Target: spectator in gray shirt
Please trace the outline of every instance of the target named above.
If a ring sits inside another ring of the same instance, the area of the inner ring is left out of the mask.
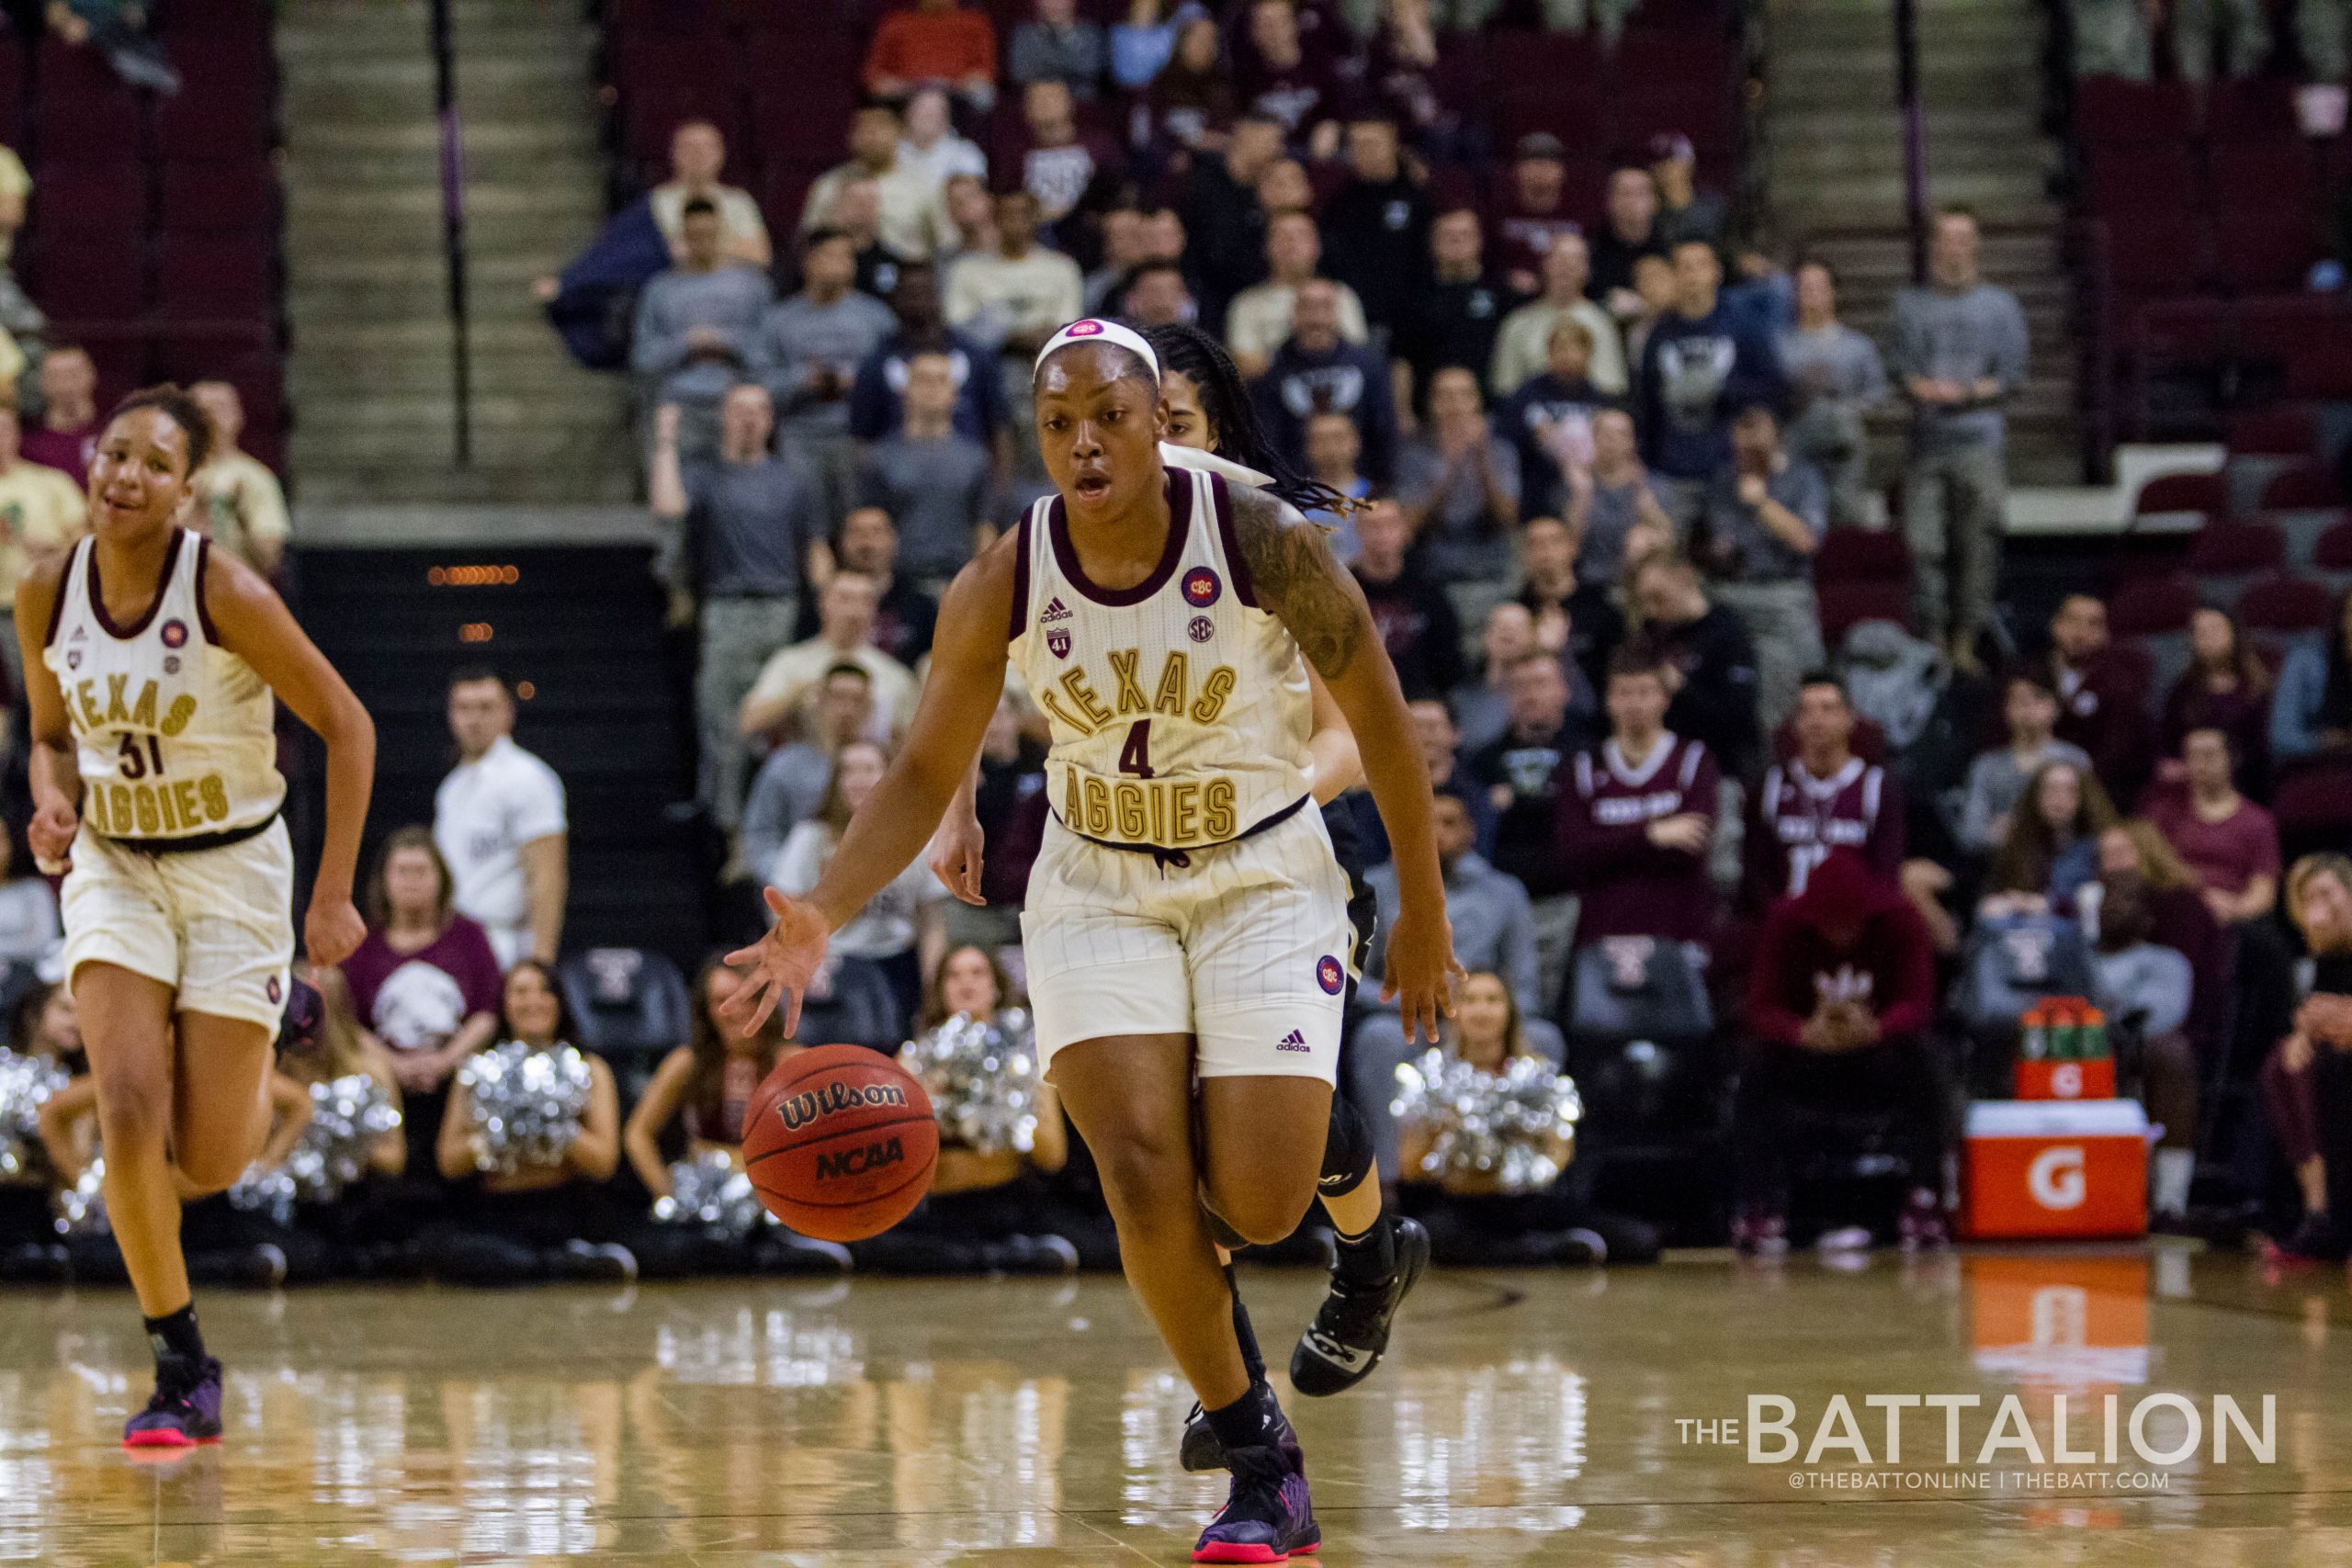
[[[1830,522],[1837,525],[1864,525],[1878,522],[1868,508],[1868,441],[1864,416],[1884,405],[1889,389],[1884,367],[1871,339],[1838,320],[1835,276],[1826,263],[1813,259],[1799,265],[1794,277],[1798,324],[1780,336],[1780,351],[1792,389],[1794,416],[1786,435],[1791,455],[1820,470],[1828,487]]]
[[[724,257],[724,228],[717,206],[705,197],[687,200],[682,215],[681,254],[677,264],[647,281],[639,298],[632,344],[632,368],[644,379],[652,403],[678,405],[682,412],[680,438],[687,457],[702,457],[717,446],[719,404],[750,360],[762,319],[774,296],[766,273]]]
[[[1067,84],[1075,98],[1084,103],[1095,99],[1109,60],[1105,34],[1098,22],[1079,17],[1077,0],[1036,0],[1036,18],[1015,28],[1010,47],[1009,75],[1013,82],[1023,85],[1043,79]]]
[[[1587,465],[1567,467],[1566,523],[1576,548],[1575,574],[1579,582],[1612,590],[1623,580],[1629,553],[1628,543],[1638,527],[1645,526],[1657,545],[1671,545],[1677,532],[1639,455],[1637,436],[1631,414],[1620,409],[1604,409],[1591,418],[1591,453]]]
[[[1399,453],[1396,495],[1414,526],[1421,564],[1454,598],[1457,615],[1466,623],[1476,622],[1500,595],[1510,570],[1512,541],[1520,521],[1521,475],[1517,454],[1492,432],[1484,414],[1476,373],[1458,365],[1437,370],[1428,385],[1428,418],[1422,434]]]
[[[813,493],[769,448],[774,421],[769,394],[756,383],[745,382],[729,391],[722,405],[720,446],[715,461],[681,462],[678,409],[668,404],[659,412],[650,490],[653,511],[665,523],[684,525],[688,580],[700,604],[700,653],[695,698],[700,750],[697,796],[722,828],[731,830],[738,823],[746,751],[735,721],[738,709],[769,654],[793,640],[807,550],[824,536]]]
[[[777,413],[779,450],[785,458],[817,491],[828,528],[837,527],[852,503],[855,455],[849,431],[848,398],[859,367],[896,325],[888,306],[853,288],[857,260],[854,242],[842,231],[821,228],[809,233],[802,243],[802,288],[767,310],[752,345],[753,374],[769,388]]]
[[[1546,1010],[1538,1006],[1538,971],[1534,921],[1528,895],[1517,879],[1495,868],[1475,852],[1475,818],[1465,798],[1450,789],[1439,789],[1433,798],[1432,827],[1457,960],[1469,971],[1493,971],[1509,986],[1525,1017],[1544,1017]],[[1412,1054],[1393,1007],[1371,1011],[1355,1029],[1345,1052],[1351,1093],[1374,1131],[1385,1171],[1394,1169],[1396,1139],[1387,1108],[1394,1090],[1396,1066]],[[1400,908],[1396,869],[1392,860],[1371,869],[1365,876],[1381,911],[1364,976],[1364,998],[1377,996],[1387,933],[1393,930]]]
[[[1826,524],[1826,491],[1819,473],[1782,451],[1777,417],[1769,404],[1758,402],[1743,407],[1731,421],[1732,459],[1712,480],[1706,494],[1696,556],[1712,575],[1714,597],[1746,622],[1755,644],[1759,721],[1768,735],[1794,706],[1802,677],[1825,661],[1811,568]]]
[[[742,814],[738,863],[755,875],[763,877],[795,825],[815,815],[822,800],[841,746],[866,737],[873,720],[872,676],[854,661],[843,660],[828,669],[821,679],[808,732],[770,753],[755,777]]]
[[[1963,849],[1988,856],[2007,839],[2011,815],[2034,774],[2048,762],[2064,761],[2088,774],[2092,767],[2090,757],[2077,746],[2052,738],[2059,715],[2058,696],[2040,672],[2021,669],[2007,679],[2004,713],[2008,739],[2004,747],[1978,754],[1970,766],[1962,804],[1957,839]]]
[[[1911,446],[1905,484],[1905,525],[1913,559],[1916,620],[1923,634],[1949,648],[1957,671],[1977,672],[1976,638],[1991,616],[2005,524],[2006,480],[2004,402],[2024,384],[2029,344],[2024,315],[2014,295],[1980,278],[1978,224],[1966,211],[1947,209],[1936,219],[1930,253],[1931,286],[1905,288],[1895,299],[1890,367],[1915,409]]]
[[[994,473],[987,448],[954,430],[955,387],[952,364],[943,354],[918,354],[909,359],[902,425],[896,434],[869,446],[859,468],[859,504],[888,511],[899,530],[900,571],[934,596],[993,537]]]

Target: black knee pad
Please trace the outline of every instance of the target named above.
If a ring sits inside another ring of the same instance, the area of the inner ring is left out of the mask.
[[[1319,1192],[1335,1195],[1351,1190],[1372,1172],[1375,1147],[1369,1131],[1359,1112],[1348,1100],[1335,1094],[1331,1102],[1326,1145],[1318,1182]]]

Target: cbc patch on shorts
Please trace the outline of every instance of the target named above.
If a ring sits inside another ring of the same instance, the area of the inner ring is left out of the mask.
[[[1327,954],[1318,960],[1316,968],[1317,981],[1325,993],[1337,996],[1343,988],[1345,977],[1344,968],[1337,957]]]

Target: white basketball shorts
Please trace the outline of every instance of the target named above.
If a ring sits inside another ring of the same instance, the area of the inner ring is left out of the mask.
[[[294,948],[291,911],[293,861],[288,830],[282,819],[250,840],[219,848],[154,855],[127,849],[85,829],[77,837],[61,897],[68,986],[80,964],[96,961],[115,964],[176,988],[175,1010],[254,1021],[276,1035],[281,1021]]]
[[[1318,812],[1310,805],[1265,830],[1220,846],[1188,852],[1189,864],[1164,864],[1152,854],[1097,845],[1051,818],[1029,882],[1022,924],[1030,997],[1041,1063],[1049,1068],[1055,1052],[1078,1041],[1125,1034],[1188,1033],[1196,1037],[1196,1071],[1201,1077],[1252,1076],[1306,1077],[1330,1083],[1336,1078],[1350,940],[1347,887]]]

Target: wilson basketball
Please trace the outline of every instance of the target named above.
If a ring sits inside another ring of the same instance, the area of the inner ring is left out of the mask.
[[[786,1225],[807,1236],[838,1242],[868,1239],[905,1218],[928,1190],[940,1143],[933,1109],[922,1087],[893,1060],[857,1045],[828,1044],[807,1050],[780,1062],[754,1096],[746,1117],[742,1150],[745,1168],[764,1206]]]

